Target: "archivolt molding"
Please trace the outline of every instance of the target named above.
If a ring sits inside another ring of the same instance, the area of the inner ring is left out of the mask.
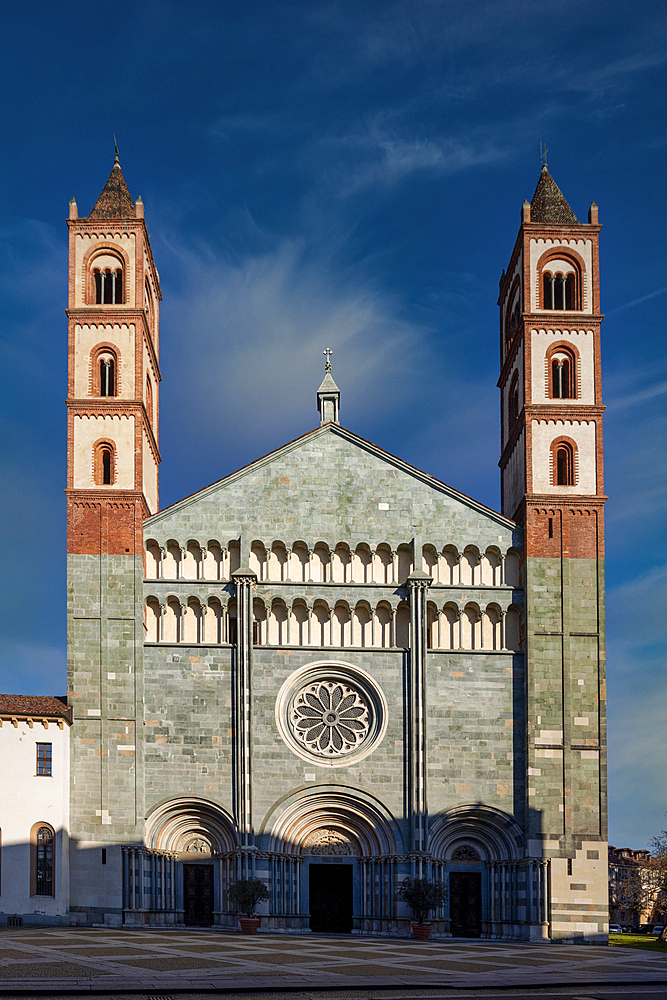
[[[179,852],[184,851],[195,853],[226,853],[234,850],[237,845],[237,837],[234,823],[230,816],[218,806],[204,799],[182,797],[170,800],[155,807],[148,815],[146,824],[145,843],[147,848]],[[206,845],[210,845],[210,851],[205,850]]]
[[[310,847],[321,839],[322,834],[317,831],[332,831],[333,838],[351,844],[351,850],[357,845],[361,857],[403,854],[402,839],[395,819],[380,801],[359,789],[330,785],[319,785],[302,789],[274,805],[265,818],[262,829],[268,838],[267,850],[288,854],[311,853]]]
[[[517,860],[523,856],[523,837],[521,829],[512,816],[497,809],[479,804],[461,806],[448,810],[432,820],[429,841],[429,849],[436,858],[449,861],[459,847],[468,846],[475,850],[482,861]]]

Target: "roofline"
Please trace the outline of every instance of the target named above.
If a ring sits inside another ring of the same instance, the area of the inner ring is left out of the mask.
[[[404,461],[369,441],[331,421],[315,428],[246,465],[215,482],[162,509],[144,520],[144,525],[150,526],[158,522],[163,514],[186,506],[190,503],[211,493],[222,485],[232,483],[243,476],[252,468],[259,468],[279,454],[285,454],[299,446],[305,439],[329,432],[335,433],[351,442],[355,443],[412,476],[418,478],[428,486],[446,494],[453,499],[461,501],[482,514],[493,517],[498,523],[513,530],[522,531],[521,527],[514,521]]]
[[[16,711],[0,710],[0,727],[4,721],[11,721],[24,722],[30,719],[38,722],[44,720],[57,724],[62,722],[66,722],[71,727],[73,723],[73,712],[72,707],[66,707],[62,713],[35,711]]]

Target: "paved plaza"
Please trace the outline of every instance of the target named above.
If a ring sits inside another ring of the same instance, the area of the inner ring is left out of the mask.
[[[374,993],[379,988],[472,989],[491,990],[510,987],[667,983],[667,955],[619,947],[511,944],[457,939],[438,942],[319,935],[297,936],[260,935],[253,937],[204,931],[162,931],[35,928],[3,930],[0,934],[0,992],[53,991],[181,991],[211,990],[242,992],[369,989]]]

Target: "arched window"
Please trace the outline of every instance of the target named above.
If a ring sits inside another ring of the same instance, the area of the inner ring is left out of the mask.
[[[120,267],[117,268],[108,267],[104,268],[94,268],[93,273],[95,285],[95,300],[96,304],[122,304],[124,300],[123,297],[123,269]]]
[[[553,399],[574,399],[577,395],[577,367],[576,354],[566,347],[560,346],[552,350],[547,357],[548,362],[549,386],[549,396]]]
[[[576,453],[575,447],[569,441],[559,440],[552,444],[552,481],[554,485],[563,486],[572,486],[576,484],[576,465],[575,461]]]
[[[91,395],[102,397],[115,397],[119,394],[120,372],[118,351],[114,346],[107,344],[98,344],[92,350],[90,356],[90,367],[89,371],[90,379],[89,387]]]
[[[515,372],[510,385],[508,405],[508,413],[509,427],[512,427],[518,418],[520,405],[518,372]]]
[[[150,377],[147,373],[146,380],[146,406],[149,420],[152,424],[154,418],[153,411],[153,392]]]
[[[550,267],[542,272],[542,308],[546,310],[559,311],[575,311],[580,309],[580,283],[578,266],[568,260],[553,260]]]
[[[148,279],[146,276],[145,281],[145,307],[147,311],[149,328],[153,331],[154,319],[154,313],[153,298]]]
[[[104,357],[100,359],[100,396],[105,397],[116,396],[115,385],[115,360],[111,357]]]
[[[55,841],[54,830],[46,823],[36,823],[31,830],[31,880],[30,892],[31,896],[54,896],[55,878],[55,855],[54,851]]]
[[[115,478],[115,450],[113,444],[109,442],[103,441],[95,444],[93,465],[94,477],[94,481],[96,485],[113,485]]]

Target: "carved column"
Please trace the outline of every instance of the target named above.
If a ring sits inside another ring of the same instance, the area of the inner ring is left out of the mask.
[[[426,730],[425,680],[426,662],[426,594],[433,579],[423,572],[418,570],[410,574],[407,580],[410,602],[410,642],[408,686],[409,698],[408,737],[407,743],[411,832],[411,850],[425,851],[427,844]]]
[[[237,607],[237,640],[234,662],[234,703],[233,707],[234,727],[234,785],[233,792],[234,810],[241,846],[250,846],[253,842],[251,767],[252,691],[253,611],[253,590],[257,582],[257,576],[246,566],[235,571],[231,576],[236,587]]]

